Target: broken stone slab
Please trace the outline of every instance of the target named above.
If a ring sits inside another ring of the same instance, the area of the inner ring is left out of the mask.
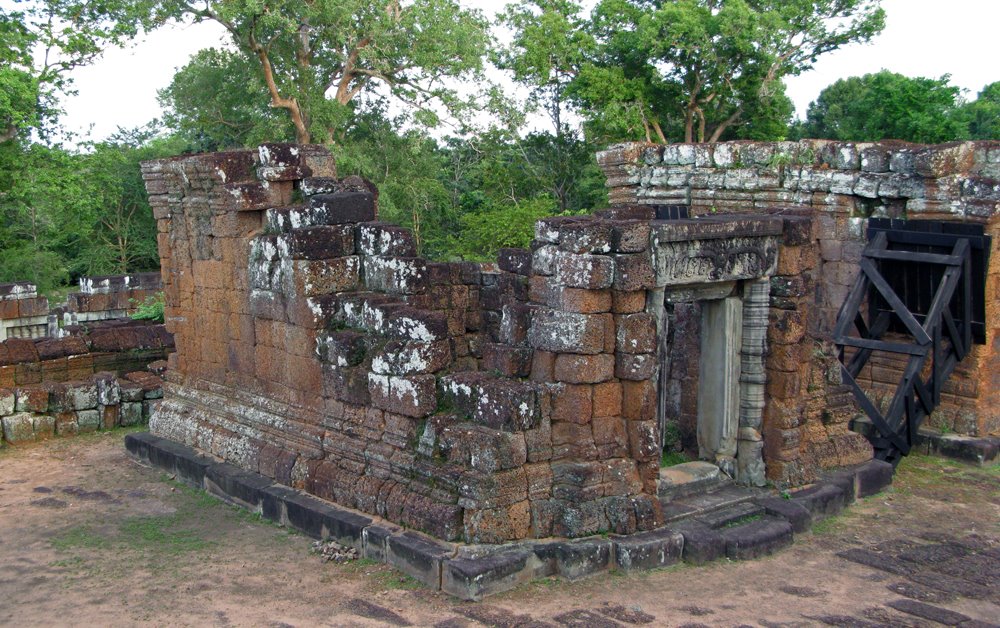
[[[284,509],[284,523],[301,531],[315,538],[332,539],[344,546],[356,548],[359,552],[363,550],[363,531],[374,522],[371,518],[338,508],[324,501],[294,490],[291,494],[284,494],[282,498]]]
[[[697,520],[713,529],[722,529],[740,524],[746,520],[759,517],[764,514],[764,509],[756,503],[750,501],[748,502],[742,502],[721,508],[698,516]]]
[[[573,541],[545,543],[535,545],[534,552],[538,559],[550,566],[553,574],[557,574],[571,580],[582,578],[608,569],[613,555],[613,545],[610,539],[593,538]]]
[[[831,483],[818,483],[808,487],[791,493],[791,500],[804,506],[810,513],[815,521],[831,516],[839,514],[847,504],[845,493],[841,487]]]
[[[321,194],[310,197],[309,202],[310,207],[321,211],[324,218],[324,224],[337,224],[371,222],[375,220],[375,209],[374,196],[367,192],[341,192],[332,194]]]
[[[793,540],[793,529],[791,523],[781,518],[766,516],[743,524],[721,529],[720,534],[724,540],[726,556],[732,560],[747,560],[771,554],[792,544]]]
[[[828,473],[824,476],[827,481],[840,487],[844,494],[845,504],[851,503],[858,498],[870,496],[879,492],[891,484],[894,470],[892,465],[884,461],[873,459],[863,464],[841,470]]]
[[[264,494],[264,490],[273,485],[273,481],[258,474],[246,471],[228,463],[219,462],[209,466],[205,474],[204,483],[205,490],[227,501],[247,508],[259,513]]]
[[[929,454],[933,454],[964,461],[983,466],[995,461],[1000,453],[1000,437],[972,437],[953,434],[942,434],[925,429],[919,431],[917,439],[917,447]]]
[[[686,562],[697,565],[705,564],[723,557],[726,552],[726,541],[719,532],[710,528],[705,524],[692,520],[687,520],[676,524],[675,528],[683,537],[682,559]]]
[[[662,468],[659,473],[658,495],[662,501],[667,502],[699,493],[707,492],[727,482],[729,478],[723,475],[716,464],[702,461],[694,461]]]
[[[618,537],[612,537],[614,548],[614,558],[616,567],[624,571],[661,568],[675,564],[681,560],[683,551],[684,537],[682,533],[671,529],[661,529],[653,531]]]
[[[801,504],[791,500],[778,497],[765,497],[754,500],[758,505],[762,507],[767,514],[787,520],[792,526],[793,532],[797,533],[801,533],[809,530],[812,524],[812,514]]]

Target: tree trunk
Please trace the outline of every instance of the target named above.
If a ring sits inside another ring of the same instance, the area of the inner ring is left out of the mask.
[[[736,122],[740,117],[742,113],[742,109],[738,108],[731,116],[721,123],[715,130],[709,140],[710,143],[715,143],[719,141],[719,139],[726,129]]]

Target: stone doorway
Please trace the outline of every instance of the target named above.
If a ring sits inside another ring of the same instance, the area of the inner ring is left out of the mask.
[[[658,417],[666,453],[683,452],[683,458],[710,462],[727,475],[743,484],[764,485],[761,430],[765,376],[763,361],[766,335],[769,280],[747,281],[730,281],[669,288],[664,293],[661,337]],[[665,460],[677,457],[668,455]]]

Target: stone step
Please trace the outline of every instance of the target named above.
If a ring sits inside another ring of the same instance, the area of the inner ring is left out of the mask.
[[[663,504],[664,522],[668,523],[694,517],[699,517],[741,502],[747,502],[755,498],[767,495],[766,491],[727,484],[711,492],[687,497],[671,501]]]
[[[717,465],[702,461],[694,461],[663,468],[659,471],[660,481],[658,489],[658,497],[664,504],[683,498],[698,494],[710,492],[731,483],[731,479],[719,470]]]

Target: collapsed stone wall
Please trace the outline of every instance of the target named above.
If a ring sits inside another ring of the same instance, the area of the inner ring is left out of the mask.
[[[159,272],[122,275],[82,277],[79,280],[79,291],[68,294],[63,316],[63,325],[68,326],[84,324],[88,322],[127,317],[149,298],[154,297],[163,288]]]
[[[376,220],[377,196],[362,180],[335,180],[330,154],[315,146],[264,145],[260,149],[147,162],[142,170],[158,225],[167,321],[178,345],[166,376],[165,400],[151,422],[152,431],[312,493],[444,538],[478,542],[651,529],[663,521],[657,493],[659,438],[655,417],[656,325],[646,308],[646,291],[654,276],[649,225],[640,220],[593,218],[542,222],[535,251],[506,250],[493,270],[466,263],[431,263],[417,256],[411,233]]]
[[[968,142],[929,147],[898,142],[857,143],[805,140],[798,142],[734,142],[711,145],[622,144],[600,154],[598,160],[606,174],[612,203],[686,205],[694,217],[720,213],[756,213],[777,207],[804,220],[801,236],[781,248],[778,273],[772,280],[768,360],[768,399],[765,424],[770,476],[777,479],[804,474],[817,463],[823,467],[853,456],[844,437],[847,419],[855,413],[850,394],[841,387],[829,340],[836,314],[856,276],[869,216],[981,223],[993,238],[992,262],[988,271],[986,298],[987,343],[976,346],[944,386],[943,403],[930,419],[931,425],[970,434],[988,434],[1000,431],[1000,264],[996,263],[1000,224],[1000,142]],[[866,372],[868,386],[886,393],[895,389],[901,365],[881,357]]]
[[[0,388],[14,388],[49,383],[85,380],[100,372],[111,372],[119,375],[145,369],[151,363],[164,360],[174,347],[173,339],[163,325],[129,320],[98,323],[79,333],[61,338],[44,338],[32,340],[13,338],[0,343]]]
[[[147,422],[162,397],[162,380],[151,371],[134,371],[120,377],[111,372],[99,372],[85,379],[65,382],[48,382],[12,388],[0,387],[0,447],[5,443],[14,445],[61,436],[69,436],[106,429],[139,425]]]

